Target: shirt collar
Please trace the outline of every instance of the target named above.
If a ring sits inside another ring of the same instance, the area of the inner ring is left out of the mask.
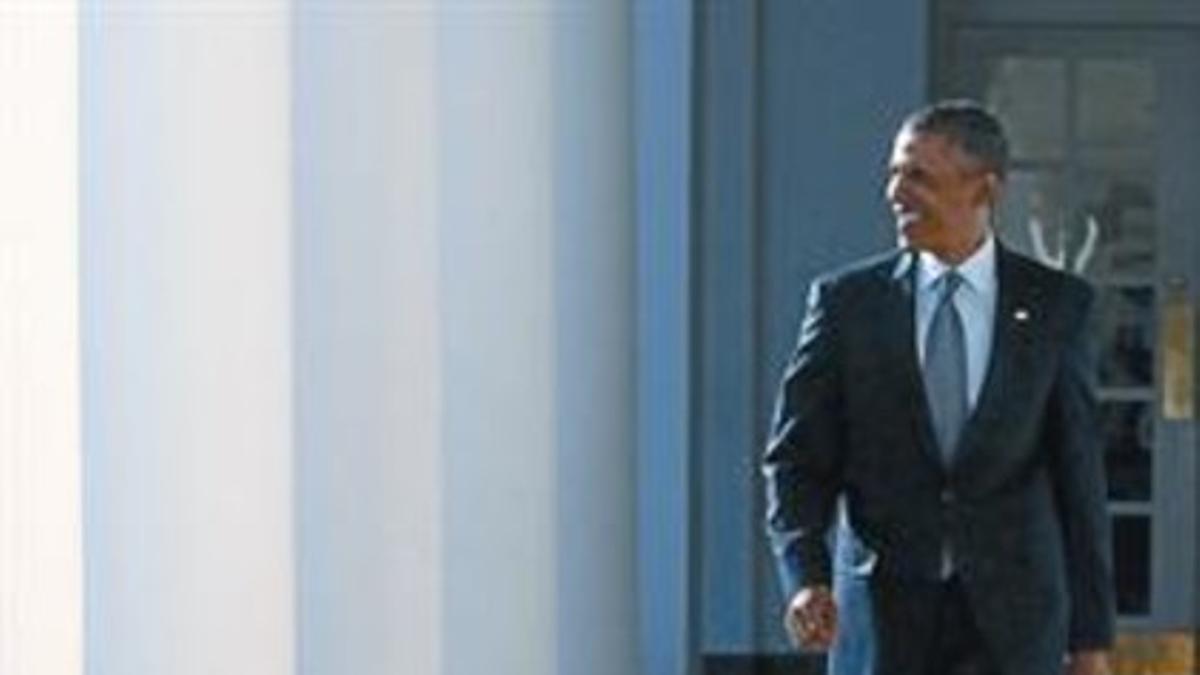
[[[988,233],[983,244],[968,258],[954,268],[962,277],[966,285],[977,291],[983,291],[995,284],[996,257],[994,235]],[[926,290],[952,268],[928,251],[921,251],[918,260],[918,274],[919,286],[922,291]]]

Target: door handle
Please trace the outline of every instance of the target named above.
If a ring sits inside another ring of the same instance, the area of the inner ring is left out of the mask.
[[[1189,296],[1186,280],[1177,278],[1169,282],[1165,301],[1160,334],[1162,360],[1161,396],[1163,417],[1168,420],[1179,421],[1192,421],[1195,417],[1195,388],[1196,308]]]

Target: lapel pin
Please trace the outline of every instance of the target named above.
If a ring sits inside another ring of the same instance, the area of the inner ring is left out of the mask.
[[[1014,319],[1019,322],[1025,322],[1029,320],[1030,314],[1028,310],[1024,308],[1017,308],[1014,313]]]

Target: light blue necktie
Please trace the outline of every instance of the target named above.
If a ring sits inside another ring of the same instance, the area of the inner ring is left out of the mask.
[[[967,379],[967,357],[964,330],[961,318],[952,300],[964,278],[952,269],[937,280],[940,285],[936,306],[926,338],[924,372],[925,388],[934,427],[944,463],[949,465],[968,414]]]

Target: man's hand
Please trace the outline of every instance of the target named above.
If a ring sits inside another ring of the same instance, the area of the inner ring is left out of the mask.
[[[836,637],[838,609],[833,594],[828,586],[818,585],[801,589],[792,599],[785,613],[785,626],[790,637],[800,650],[819,652],[828,651],[832,646]]]
[[[1064,675],[1112,675],[1108,662],[1108,654],[1104,651],[1083,651],[1069,654],[1065,663]]]

